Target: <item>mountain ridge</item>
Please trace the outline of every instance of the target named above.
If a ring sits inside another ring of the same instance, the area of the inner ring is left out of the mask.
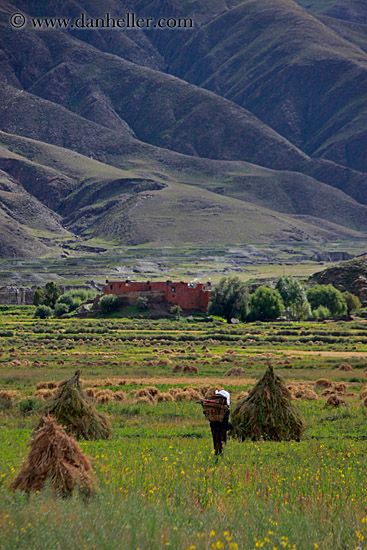
[[[63,254],[63,242],[103,238],[112,245],[153,243],[177,244],[190,241],[227,243],[294,240],[329,240],[335,238],[363,238],[367,227],[367,186],[363,82],[354,87],[350,84],[367,72],[367,54],[355,42],[363,41],[364,29],[354,23],[348,41],[349,23],[343,19],[340,33],[330,27],[339,25],[330,15],[311,14],[290,0],[233,1],[151,2],[109,0],[102,9],[94,0],[70,1],[61,15],[74,15],[79,8],[94,16],[103,10],[149,12],[153,15],[193,14],[199,23],[193,33],[174,31],[127,33],[11,30],[7,19],[12,9],[23,9],[39,16],[60,15],[59,2],[52,0],[45,7],[36,2],[1,3],[2,86],[0,90],[0,183],[0,205],[5,229],[0,240],[0,256],[28,254],[18,235],[26,235],[33,255],[40,242],[38,254]],[[270,50],[259,49],[256,55],[244,56],[244,37],[251,45],[250,28],[279,40],[281,55],[270,73],[269,93],[262,90],[258,98],[238,102],[235,94],[224,87],[223,72],[212,71],[214,57],[207,57],[214,42],[216,55],[229,65],[234,86],[245,89],[237,75],[245,69],[250,83],[252,66],[260,75]],[[296,135],[265,115],[273,109],[288,119],[283,107],[288,104],[299,127],[309,124],[307,140],[300,142]],[[315,104],[305,117],[301,87],[290,73],[291,45],[298,47],[300,83],[306,79]],[[307,43],[324,43],[323,58],[314,60],[307,49],[301,50],[291,31],[287,48],[284,29],[292,28],[295,20],[300,41],[308,32]],[[313,63],[328,76],[323,85],[328,94],[321,100],[316,76],[309,69]],[[25,200],[43,222],[33,229],[24,211]],[[207,73],[212,80],[192,83],[194,72],[203,79]],[[322,108],[323,120],[314,125],[313,118]],[[192,73],[183,72],[180,59],[185,61]],[[174,65],[170,60],[176,51],[181,52]],[[355,60],[359,59],[361,72],[355,71]],[[17,220],[12,238],[11,219]],[[348,66],[350,74],[337,75]],[[227,21],[235,16],[237,20],[233,26]],[[279,13],[282,21],[270,16]]]

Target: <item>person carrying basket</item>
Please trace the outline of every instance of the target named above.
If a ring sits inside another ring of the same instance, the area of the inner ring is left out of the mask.
[[[229,421],[230,407],[230,393],[224,390],[217,391],[216,389],[213,399],[205,399],[201,401],[206,418],[210,421],[210,426],[212,434],[215,454],[218,455],[223,452],[223,444],[226,444],[227,440],[227,431],[233,428]]]

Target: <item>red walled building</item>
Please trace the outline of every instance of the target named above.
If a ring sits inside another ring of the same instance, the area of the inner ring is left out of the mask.
[[[125,281],[110,281],[106,280],[105,294],[114,294],[120,297],[128,298],[130,303],[134,303],[141,296],[159,300],[163,300],[172,305],[178,305],[184,310],[195,310],[207,312],[211,291],[211,282],[205,284],[199,283],[189,283],[181,281],[176,283],[171,281],[161,282],[136,282],[127,280]]]

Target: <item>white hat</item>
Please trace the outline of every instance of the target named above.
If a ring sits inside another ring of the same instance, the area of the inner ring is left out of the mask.
[[[221,391],[216,390],[215,393],[217,395],[221,395],[225,397],[227,401],[227,405],[230,406],[230,396],[229,392],[228,392],[224,390],[219,390]]]

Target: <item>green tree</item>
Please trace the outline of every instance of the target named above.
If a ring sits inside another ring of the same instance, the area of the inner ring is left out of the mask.
[[[33,295],[33,304],[36,306],[42,305],[44,303],[45,297],[43,289],[39,286],[38,286],[35,291]]]
[[[286,308],[289,308],[292,316],[298,320],[304,319],[311,315],[311,310],[310,305],[308,302],[306,292],[298,280],[290,276],[280,276],[276,283],[275,288],[279,293]]]
[[[361,308],[361,303],[358,297],[349,292],[343,292],[343,297],[346,303],[347,309],[347,314],[350,315],[355,312],[359,311]]]
[[[117,296],[113,294],[109,294],[111,295],[105,295],[100,299],[99,304],[99,309],[102,314],[108,314],[118,310],[120,306],[120,304],[119,300]]]
[[[274,320],[281,315],[284,309],[284,304],[278,291],[265,286],[260,286],[250,297],[249,306],[250,304],[250,316],[251,320],[270,321]]]
[[[52,310],[49,306],[43,305],[39,305],[36,309],[35,313],[35,317],[38,318],[42,319],[46,319],[52,316]]]
[[[238,277],[233,276],[231,277],[225,277],[221,278],[218,284],[214,288],[212,292],[208,310],[209,314],[224,317],[230,324],[232,318],[238,318],[243,321],[245,320],[248,310],[248,289],[246,284],[241,281]]]
[[[59,318],[61,317],[65,314],[69,312],[69,308],[68,304],[62,302],[58,302],[55,307],[55,316]]]
[[[317,285],[307,290],[307,298],[310,303],[312,310],[319,308],[319,306],[323,306],[327,308],[330,312],[331,316],[343,315],[347,313],[347,305],[341,292],[334,287],[330,284],[328,285]]]
[[[61,294],[61,291],[59,287],[52,281],[53,282],[48,282],[45,287],[45,295],[44,304],[52,308],[54,308],[57,301]]]

